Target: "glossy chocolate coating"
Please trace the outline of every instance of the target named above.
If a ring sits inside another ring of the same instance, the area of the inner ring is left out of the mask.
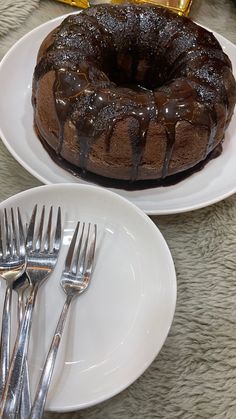
[[[236,85],[232,74],[230,61],[213,35],[190,20],[159,7],[127,5],[114,6],[108,5],[100,5],[66,18],[44,43],[41,49],[34,75],[33,102],[35,109],[35,123],[40,136],[56,154],[59,160],[63,159],[84,175],[87,171],[110,178],[132,181],[151,179],[164,179],[171,175],[190,169],[204,160],[223,139],[225,130],[231,118],[236,98]],[[49,83],[52,92],[57,128],[47,131],[39,107],[40,100],[39,90],[48,74],[53,74]],[[152,159],[152,138],[155,134],[155,129],[163,132],[154,140],[162,143],[163,155],[156,164]],[[118,131],[123,128],[118,151],[117,146]],[[181,148],[184,156],[181,161]],[[68,151],[71,143],[72,152]],[[122,162],[122,146],[124,158]],[[191,154],[191,140],[193,145]],[[126,157],[126,150],[130,157]]]

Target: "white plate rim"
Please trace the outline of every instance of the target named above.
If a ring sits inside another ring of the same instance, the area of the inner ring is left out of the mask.
[[[161,340],[159,340],[158,348],[150,359],[146,363],[144,367],[138,371],[135,377],[133,377],[123,385],[111,392],[90,402],[79,405],[77,404],[70,405],[65,408],[54,409],[49,406],[48,411],[57,412],[70,412],[74,410],[79,410],[93,406],[110,399],[111,398],[125,390],[139,378],[150,366],[155,359],[159,354],[166,340],[172,326],[176,308],[177,300],[177,279],[174,261],[171,252],[163,235],[159,229],[149,217],[139,208],[134,204],[125,198],[111,191],[96,185],[87,185],[72,183],[58,183],[56,184],[44,185],[22,191],[0,202],[0,208],[14,206],[19,199],[26,198],[32,194],[37,194],[37,191],[60,190],[66,188],[70,188],[77,189],[79,193],[79,189],[90,190],[93,194],[93,190],[100,191],[102,194],[109,195],[113,198],[121,202],[125,205],[129,207],[139,215],[139,216],[149,227],[156,234],[161,245],[165,251],[168,261],[172,285],[171,300],[172,305],[169,315],[169,322],[163,335]]]

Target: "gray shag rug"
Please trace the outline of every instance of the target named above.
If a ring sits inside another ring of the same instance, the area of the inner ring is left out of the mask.
[[[144,374],[134,384],[117,396],[97,406],[81,411],[64,414],[52,413],[45,413],[45,419],[140,419],[149,419],[153,418],[168,419],[176,418],[185,419],[236,419],[236,234],[236,195],[222,202],[202,210],[178,215],[153,217],[153,221],[158,225],[170,247],[176,266],[178,286],[178,297],[175,318],[168,338],[160,354]],[[0,2],[0,57],[2,57],[12,44],[21,36],[36,26],[54,17],[70,12],[73,8],[51,0],[19,0],[13,1],[5,0]],[[216,31],[236,43],[236,6],[233,0],[194,0],[190,16],[200,23]],[[40,185],[40,182],[27,173],[11,156],[1,143],[0,148],[0,177],[1,181],[0,194],[1,200],[22,190]]]

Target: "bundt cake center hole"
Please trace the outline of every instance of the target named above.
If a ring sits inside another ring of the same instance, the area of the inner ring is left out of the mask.
[[[121,87],[127,87],[137,91],[149,90],[153,90],[163,85],[166,81],[166,77],[163,76],[163,72],[158,70],[157,66],[152,57],[148,55],[145,57],[140,58],[138,52],[134,50],[132,53],[130,51],[126,52],[120,52],[110,58],[108,71],[107,71],[109,79],[117,85]]]

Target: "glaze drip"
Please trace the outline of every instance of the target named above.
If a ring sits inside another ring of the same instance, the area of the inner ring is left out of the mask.
[[[58,138],[58,143],[57,154],[60,154],[62,148],[64,136],[64,127],[67,120],[72,111],[76,99],[84,90],[88,84],[88,81],[85,73],[80,73],[68,71],[61,69],[54,74],[56,74],[55,83],[54,81],[53,91],[55,103],[55,107],[58,118],[59,129]]]
[[[147,132],[151,118],[156,111],[154,101],[150,107],[147,98],[147,90],[139,86],[135,86],[132,99],[130,96],[130,90],[126,87],[117,90],[116,88],[110,89],[104,88],[94,92],[94,90],[91,79],[94,75],[93,71],[84,65],[84,72],[73,72],[62,69],[56,72],[56,77],[53,88],[54,100],[59,123],[59,132],[58,136],[59,140],[57,153],[60,154],[63,146],[64,130],[65,124],[69,117],[76,127],[78,142],[80,147],[79,158],[79,164],[82,170],[86,170],[88,160],[92,145],[100,136],[103,132],[105,135],[106,149],[109,153],[111,137],[117,121],[121,121],[129,117],[137,120],[138,124],[137,137],[131,140],[132,154],[132,162],[130,180],[136,180],[138,173],[138,168],[142,161],[143,152],[145,148]],[[96,124],[99,114],[105,109],[109,109],[112,115],[107,126],[103,128]],[[76,102],[81,95],[87,103],[86,113],[79,115],[79,111],[76,107]],[[129,100],[129,105],[127,108],[127,100]]]
[[[91,79],[94,75],[92,69],[84,65],[83,72],[74,72],[63,69],[56,72],[56,78],[53,89],[56,110],[59,123],[58,144],[57,153],[60,154],[62,150],[65,124],[68,119],[72,121],[76,127],[78,141],[80,149],[79,156],[79,165],[85,172],[92,146],[104,132],[105,136],[106,151],[109,152],[112,135],[117,122],[133,117],[138,123],[137,136],[130,138],[132,153],[132,163],[130,173],[130,180],[135,181],[138,177],[138,169],[141,164],[145,148],[148,129],[151,119],[164,124],[166,131],[166,150],[163,165],[162,178],[167,177],[175,142],[175,133],[176,121],[194,121],[196,93],[187,81],[176,81],[174,87],[169,86],[157,91],[150,91],[137,85],[132,87],[108,88],[101,88],[95,92]],[[109,110],[112,116],[105,127],[98,125],[97,120],[104,109]],[[210,137],[209,145],[214,141],[216,120],[210,119],[207,123]],[[76,106],[76,102],[82,95],[87,104],[86,113],[80,114]],[[133,69],[135,75],[138,68]],[[134,60],[136,66],[138,61]]]

